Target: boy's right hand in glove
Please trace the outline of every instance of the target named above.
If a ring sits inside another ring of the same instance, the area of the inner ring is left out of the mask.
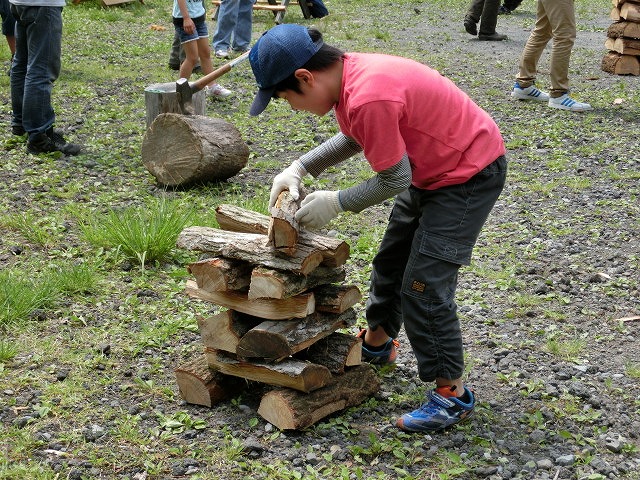
[[[306,175],[307,171],[299,160],[295,160],[292,164],[274,178],[270,193],[269,208],[270,209],[274,206],[280,193],[285,190],[289,190],[291,195],[294,200],[298,200],[299,196],[299,188],[301,184],[302,178]]]

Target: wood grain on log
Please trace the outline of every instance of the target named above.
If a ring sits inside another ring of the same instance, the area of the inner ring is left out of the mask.
[[[380,384],[377,374],[369,364],[364,364],[348,370],[342,375],[332,377],[330,383],[324,387],[308,394],[304,394],[288,389],[279,389],[269,392],[263,396],[257,413],[273,425],[282,430],[305,429],[330,414],[359,404],[378,391]]]
[[[625,3],[621,5],[619,9],[621,18],[627,21],[636,23],[640,23],[640,5],[633,3],[629,2],[625,2]]]
[[[197,317],[200,336],[205,347],[213,349],[226,351],[232,353],[236,353],[236,348],[242,336],[246,334],[250,329],[258,325],[264,321],[263,319],[232,310],[226,310],[217,314],[207,317]]]
[[[607,36],[611,38],[625,37],[635,39],[640,39],[640,23],[628,22],[623,22],[612,23],[607,30]]]
[[[640,55],[640,40],[621,37],[616,38],[607,38],[605,42],[605,47],[610,50],[621,54],[628,55],[633,55],[637,56]]]
[[[221,119],[197,115],[184,115],[173,113],[165,113],[157,116],[144,135],[141,150],[142,160],[145,166],[161,185],[168,186],[188,185],[193,183],[225,180],[237,174],[247,163],[249,155],[248,147],[242,139],[240,133],[234,125]]]
[[[259,358],[269,361],[278,361],[304,349],[321,339],[331,334],[340,328],[344,328],[355,324],[356,317],[355,310],[351,309],[339,315],[316,312],[301,320],[281,321],[266,321],[251,329],[243,335],[236,347],[237,355],[244,358]]]
[[[293,255],[297,248],[299,233],[299,225],[295,218],[295,214],[299,207],[297,201],[293,199],[289,191],[282,191],[278,197],[275,204],[271,209],[271,216],[268,228],[268,235],[270,244],[279,251],[289,255]]]
[[[283,360],[282,362],[270,364],[259,362],[247,362],[241,361],[223,352],[205,349],[205,353],[209,367],[228,375],[238,376],[249,380],[253,380],[272,385],[286,387],[303,392],[310,392],[326,385],[331,380],[331,374],[326,367],[291,358]]]
[[[216,219],[221,228],[225,230],[247,233],[264,234],[268,233],[270,217],[262,214],[244,209],[236,206],[225,204],[221,204],[216,209]],[[323,257],[322,264],[326,266],[333,267],[344,265],[350,254],[350,249],[347,243],[339,239],[316,234],[309,231],[304,230],[299,232],[298,243],[298,247],[304,245],[320,251]]]
[[[357,304],[361,300],[362,296],[358,288],[353,285],[324,285],[313,290],[315,296],[316,306],[316,311],[332,313],[341,313]]]
[[[249,300],[246,294],[235,292],[208,292],[197,288],[196,282],[192,280],[187,280],[185,291],[189,296],[210,302],[214,304],[244,313],[265,319],[274,320],[279,320],[295,318],[303,318],[315,311],[315,301],[313,293],[306,293],[285,299],[263,299]]]
[[[235,395],[243,389],[245,384],[235,377],[222,374],[209,368],[205,355],[199,354],[195,359],[179,366],[174,370],[181,397],[188,403],[210,407]]]
[[[321,265],[307,275],[294,274],[289,272],[285,272],[264,267],[255,267],[251,273],[250,284],[248,294],[248,299],[267,298],[273,298],[280,299],[287,298],[302,293],[307,290],[319,285],[335,283],[342,281],[346,278],[346,273],[343,266],[337,267],[325,267]]]
[[[257,265],[262,265],[281,270],[290,271],[297,273],[308,274],[318,266],[323,260],[323,256],[321,252],[307,245],[298,247],[294,256],[278,256],[273,249],[267,245],[268,239],[266,235],[221,230],[209,227],[195,226],[186,228],[178,235],[177,246],[184,249],[205,252],[215,255],[245,261]]]
[[[187,268],[190,273],[194,275],[198,288],[210,292],[236,290],[246,290],[250,283],[253,265],[247,262],[218,257],[214,257],[189,264]]]
[[[335,332],[330,335],[317,341],[308,348],[295,354],[295,357],[314,363],[326,366],[332,374],[340,374],[344,373],[346,367],[360,365],[362,362],[362,339],[353,335],[349,335],[339,332]]]

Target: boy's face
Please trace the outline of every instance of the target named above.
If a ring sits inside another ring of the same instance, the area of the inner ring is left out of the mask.
[[[287,101],[292,109],[296,111],[306,111],[314,114],[320,116],[326,115],[333,107],[337,101],[331,93],[326,84],[307,70],[299,69],[295,74],[299,81],[301,93],[291,90],[287,90],[277,93],[278,97]]]

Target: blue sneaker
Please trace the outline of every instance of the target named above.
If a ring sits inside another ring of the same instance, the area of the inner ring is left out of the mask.
[[[365,346],[364,339],[367,329],[363,329],[358,333],[357,337],[362,339],[362,360],[368,363],[382,365],[394,363],[397,357],[397,348],[400,344],[397,340],[390,338],[388,340],[380,350],[371,350]]]
[[[401,429],[410,432],[435,432],[444,429],[461,421],[471,415],[475,407],[476,401],[475,397],[472,391],[464,386],[464,395],[461,397],[446,397],[436,391],[450,388],[448,387],[439,387],[441,388],[431,390],[428,394],[428,401],[419,408],[410,413],[405,414],[397,420],[396,425]]]
[[[540,90],[533,85],[525,88],[522,88],[518,82],[515,82],[511,95],[514,98],[520,100],[530,100],[544,102],[548,102],[550,98],[549,94]]]

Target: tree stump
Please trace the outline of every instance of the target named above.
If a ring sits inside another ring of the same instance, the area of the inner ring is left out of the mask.
[[[145,88],[146,126],[148,129],[157,116],[162,113],[184,113],[179,104],[176,91],[176,82],[164,83],[153,84]],[[193,93],[192,98],[194,113],[198,115],[205,115],[207,102],[206,93],[203,89]]]
[[[197,115],[184,115],[173,113],[164,113],[157,116],[145,134],[142,145],[142,160],[145,166],[162,186],[176,186],[204,182],[225,180],[237,174],[248,162],[249,150],[235,126],[221,119]]]

